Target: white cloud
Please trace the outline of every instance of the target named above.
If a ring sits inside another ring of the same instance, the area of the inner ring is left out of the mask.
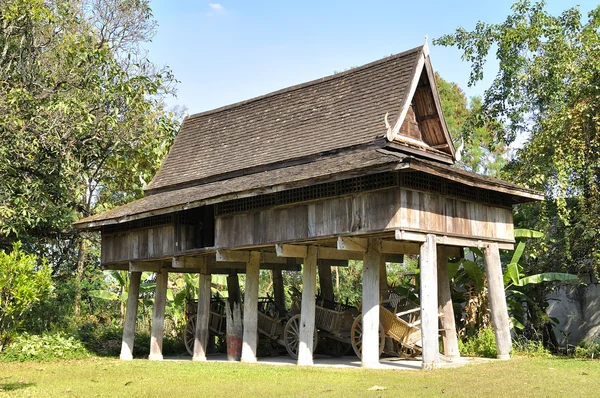
[[[211,9],[213,11],[216,13],[225,13],[226,11],[224,7],[219,3],[209,3],[208,5]]]

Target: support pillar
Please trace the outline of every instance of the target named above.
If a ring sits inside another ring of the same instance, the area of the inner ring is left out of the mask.
[[[274,299],[280,313],[282,315],[285,311],[285,298],[284,285],[283,280],[282,271],[280,267],[275,267],[272,271],[273,281],[273,285]]]
[[[318,260],[319,285],[321,292],[321,297],[331,303],[334,301],[334,297],[332,277],[332,272],[330,262],[326,260]]]
[[[385,261],[383,256],[379,250],[379,240],[375,239],[369,239],[367,250],[364,255],[363,261],[362,302],[362,351],[361,366],[367,368],[374,368],[379,366],[379,334],[380,276],[381,269],[385,266]]]
[[[302,271],[303,285],[301,309],[298,356],[297,365],[302,366],[309,366],[313,365],[313,359],[315,320],[316,303],[315,305],[317,258],[317,247],[313,246],[309,246],[307,250],[307,256],[304,260]]]
[[[383,298],[387,298],[389,289],[389,287],[387,279],[387,269],[385,260],[381,261],[380,265],[379,276],[379,288],[380,294]]]
[[[233,304],[236,303],[241,304],[241,296],[240,291],[239,278],[237,272],[234,271],[227,276],[228,303],[233,312]]]
[[[496,337],[497,355],[497,359],[510,359],[510,353],[512,346],[510,331],[508,311],[507,308],[499,250],[497,243],[490,243],[484,250],[484,259],[485,267],[488,283],[488,289],[489,301],[491,309],[492,321]]]
[[[156,286],[151,333],[150,353],[149,358],[151,360],[163,360],[162,350],[164,330],[164,323],[166,300],[168,277],[168,272],[164,270],[159,270],[156,275]]]
[[[140,291],[141,272],[130,272],[130,278],[125,317],[122,341],[122,346],[120,356],[120,360],[133,360],[133,351],[134,341],[138,311],[139,289]]]
[[[209,324],[210,312],[211,290],[211,275],[206,272],[204,269],[199,275],[199,287],[197,311],[195,337],[193,361],[206,361],[206,355],[208,351],[209,337]]]
[[[241,359],[242,362],[257,362],[256,356],[258,337],[258,290],[260,262],[260,252],[250,252],[250,258],[246,265],[246,282],[244,300],[243,327],[243,341]]]
[[[421,319],[422,351],[422,369],[429,370],[435,368],[439,362],[438,329],[438,303],[437,261],[436,238],[435,234],[427,234],[425,242],[421,245],[420,252],[420,285]]]
[[[440,319],[440,326],[443,331],[442,338],[444,355],[452,360],[460,357],[456,327],[449,279],[448,275],[447,262],[448,257],[445,248],[438,246],[437,257],[438,298],[438,312],[444,314]]]

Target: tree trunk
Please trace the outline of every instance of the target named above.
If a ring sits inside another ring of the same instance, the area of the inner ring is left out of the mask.
[[[78,250],[77,269],[76,267],[75,284],[76,290],[74,300],[74,314],[76,319],[80,317],[81,309],[81,291],[82,281],[84,272],[86,257],[86,244],[85,239],[81,236],[79,236],[79,240],[77,244]]]

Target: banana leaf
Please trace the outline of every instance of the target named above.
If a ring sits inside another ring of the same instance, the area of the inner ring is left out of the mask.
[[[469,260],[463,259],[462,264],[464,270],[471,278],[475,282],[475,286],[478,293],[482,292],[484,287],[484,276],[482,271],[478,264],[474,262]]]
[[[541,232],[537,231],[528,229],[516,229],[515,228],[514,233],[515,238],[540,238],[544,236],[545,235]]]
[[[114,301],[118,300],[120,296],[116,293],[105,290],[93,290],[89,292],[89,296],[105,300]]]
[[[576,275],[554,272],[545,273],[528,276],[520,279],[518,286],[524,286],[530,284],[538,284],[543,282],[560,281],[573,281],[578,279]]]

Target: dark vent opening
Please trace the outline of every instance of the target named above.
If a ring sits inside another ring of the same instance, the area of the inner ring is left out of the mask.
[[[258,210],[279,206],[328,198],[393,187],[397,186],[419,191],[429,192],[470,201],[489,204],[496,206],[506,207],[510,205],[510,199],[507,195],[451,181],[444,178],[421,172],[413,171],[405,172],[386,172],[327,183],[292,189],[275,193],[237,199],[215,204],[215,216],[221,216]]]
[[[170,225],[174,224],[175,220],[176,214],[167,214],[163,215],[159,215],[141,219],[119,224],[105,226],[101,229],[103,233],[112,233],[128,231],[139,229],[152,228],[166,225]]]

